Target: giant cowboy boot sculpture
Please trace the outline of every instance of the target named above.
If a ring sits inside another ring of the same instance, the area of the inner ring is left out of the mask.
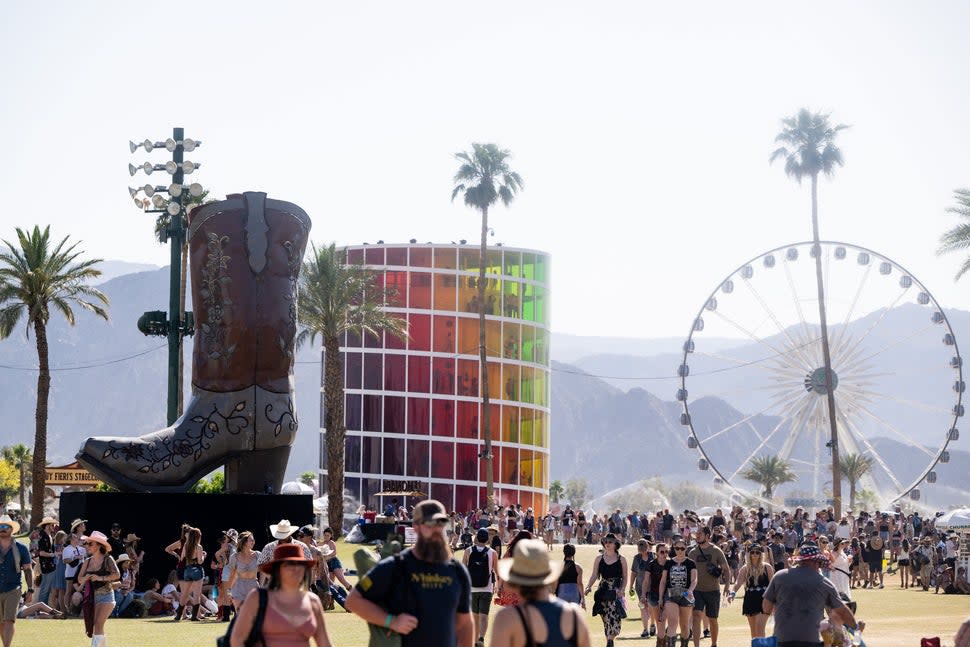
[[[249,192],[196,208],[192,214],[188,230],[195,331],[193,356],[192,395],[183,415],[169,428],[138,437],[98,437],[85,440],[76,458],[103,481],[123,491],[184,492],[213,469],[226,465],[226,491],[247,492],[279,491],[297,425],[294,401],[293,361],[296,330],[298,279],[311,222],[306,213],[295,204],[267,199],[264,193]]]

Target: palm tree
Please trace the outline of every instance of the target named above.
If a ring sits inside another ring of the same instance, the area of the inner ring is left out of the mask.
[[[830,430],[830,443],[832,458],[834,512],[838,517],[841,513],[841,478],[839,474],[839,460],[838,437],[830,351],[828,339],[817,209],[817,188],[819,172],[831,177],[836,166],[844,166],[842,151],[834,144],[837,133],[849,127],[843,124],[830,126],[828,114],[811,113],[803,107],[795,116],[782,119],[783,129],[774,140],[783,144],[770,155],[770,162],[784,157],[786,174],[800,182],[806,176],[811,178],[813,253],[815,260],[822,349]]]
[[[941,237],[937,253],[941,254],[953,252],[962,252],[970,247],[970,187],[954,190],[954,196],[958,205],[947,208],[947,212],[956,214],[962,218],[963,222],[945,232]],[[958,281],[970,268],[970,257],[967,257],[954,278]]]
[[[455,153],[455,157],[461,164],[453,179],[452,201],[460,194],[464,195],[465,205],[481,211],[481,230],[478,286],[480,375],[482,412],[480,417],[487,476],[486,490],[489,510],[492,506],[494,496],[492,443],[490,422],[489,389],[485,340],[485,275],[489,208],[500,200],[507,207],[523,187],[523,181],[519,174],[510,169],[507,162],[512,153],[492,143],[486,144],[473,143],[471,151]]]
[[[549,497],[551,502],[558,503],[563,496],[565,491],[564,487],[560,480],[555,480],[550,484],[549,491]]]
[[[318,335],[322,338],[324,370],[324,425],[327,456],[327,491],[330,502],[342,502],[344,490],[344,465],[345,437],[344,416],[344,386],[340,346],[341,337],[346,333],[378,336],[381,330],[397,337],[406,337],[406,321],[385,311],[384,306],[390,291],[376,285],[377,274],[357,265],[346,265],[346,253],[332,244],[326,247],[312,246],[310,257],[304,262],[298,296],[298,315],[302,329],[296,339],[298,347],[308,340],[313,343]],[[337,504],[328,506],[328,520],[330,527],[337,529],[343,526],[343,507]]]
[[[19,500],[21,515],[26,510],[25,505],[25,489],[31,478],[26,473],[27,466],[32,463],[32,453],[29,447],[21,443],[16,445],[3,447],[2,453],[4,459],[17,469],[19,474]]]
[[[874,463],[874,458],[855,453],[848,453],[840,457],[840,467],[842,474],[849,483],[850,489],[850,509],[855,511],[855,502],[858,484],[862,477],[870,472]]]
[[[55,245],[50,239],[49,226],[42,231],[36,225],[31,232],[16,228],[19,246],[3,241],[9,250],[0,254],[0,339],[5,339],[13,332],[22,317],[26,317],[26,333],[28,338],[33,327],[39,362],[32,472],[32,503],[31,526],[37,526],[44,514],[44,496],[46,457],[48,406],[51,379],[50,375],[47,330],[52,306],[71,325],[75,324],[73,304],[107,320],[108,298],[101,291],[87,285],[86,281],[100,276],[101,272],[95,267],[102,259],[79,260],[82,251],[76,250],[78,243],[68,244],[68,236]]]
[[[776,456],[762,456],[752,459],[750,468],[741,473],[742,478],[764,485],[764,496],[768,499],[772,498],[776,486],[796,480],[796,475],[791,471],[788,462]]]

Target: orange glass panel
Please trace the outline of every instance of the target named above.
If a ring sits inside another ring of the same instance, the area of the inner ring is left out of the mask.
[[[510,401],[518,401],[519,397],[519,387],[520,383],[519,366],[512,364],[502,364],[502,387],[501,398]]]
[[[458,325],[458,354],[467,355],[478,356],[479,352],[479,323],[477,318],[459,317],[457,321]]]
[[[492,479],[494,483],[500,483],[503,463],[502,460],[503,453],[506,449],[493,444],[492,451],[493,456],[492,465],[492,469],[493,475]],[[487,461],[483,459],[479,459],[478,479],[484,484],[487,479]],[[484,445],[478,445],[477,448],[484,450]]]
[[[444,269],[456,269],[457,263],[457,254],[455,248],[438,248],[434,250],[434,267]]]
[[[461,248],[459,251],[459,266],[461,270],[472,271],[478,271],[479,267],[480,253],[480,247],[469,248]]]
[[[520,342],[520,324],[505,322],[502,327],[503,331],[503,357],[515,360],[519,360]]]
[[[493,441],[497,441],[501,439],[501,425],[502,417],[500,405],[490,403],[488,408],[489,414],[489,419],[488,424],[491,431],[491,437]],[[483,432],[480,439],[484,440],[484,434]]]
[[[515,406],[510,406],[502,405],[502,440],[506,442],[519,443],[519,407]]]
[[[488,357],[497,357],[501,356],[502,348],[501,322],[493,320],[486,320],[486,352]]]
[[[533,467],[533,487],[545,488],[544,476],[545,472],[545,466],[547,462],[547,457],[538,451],[533,454],[534,458]]]
[[[431,267],[432,263],[432,250],[429,248],[410,248],[410,254],[409,265],[412,267]]]
[[[518,452],[515,448],[503,447],[501,453],[501,458],[502,464],[500,481],[504,484],[515,485],[519,483],[519,469]]]
[[[456,338],[455,323],[455,317],[451,316],[443,316],[435,315],[433,319],[433,350],[437,352],[442,352],[451,354],[455,353]]]
[[[436,310],[455,311],[456,301],[456,276],[452,274],[434,274],[434,305]]]
[[[477,277],[471,276],[459,276],[458,301],[458,310],[464,312],[473,313],[478,314],[478,302]]]
[[[489,391],[490,397],[499,397],[502,392],[503,386],[501,379],[501,366],[499,362],[491,361],[487,363],[487,367],[489,386]]]
[[[411,272],[410,276],[408,301],[410,308],[425,309],[430,309],[431,305],[431,274],[424,272]]]

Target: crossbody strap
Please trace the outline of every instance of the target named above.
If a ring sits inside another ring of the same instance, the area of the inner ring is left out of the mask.
[[[523,609],[527,607],[527,603],[522,603],[524,604],[514,606],[521,620],[526,637],[526,647],[536,647],[528,622],[527,618]]]
[[[251,629],[249,635],[243,643],[248,647],[254,647],[257,642],[265,646],[265,642],[262,633],[262,628],[264,621],[268,604],[268,591],[264,588],[257,588],[259,600],[258,609]]]

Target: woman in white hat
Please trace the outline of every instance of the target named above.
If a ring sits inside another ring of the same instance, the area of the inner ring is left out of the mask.
[[[112,583],[120,578],[120,572],[115,560],[110,556],[111,548],[107,536],[98,531],[93,531],[90,535],[82,537],[82,542],[88,553],[88,557],[81,566],[78,575],[78,582],[82,587],[90,583],[93,590],[93,615],[90,628],[88,625],[88,614],[85,612],[85,622],[87,633],[92,639],[91,647],[106,647],[107,643],[104,628],[105,623],[115,606],[115,598]]]
[[[523,600],[520,605],[503,608],[496,616],[490,643],[490,647],[522,647],[539,644],[549,647],[566,647],[570,645],[590,647],[590,636],[584,613],[577,605],[560,600],[550,594],[550,585],[557,581],[563,567],[562,563],[550,561],[547,549],[541,541],[528,539],[517,542],[511,558],[500,560],[498,564],[499,575],[506,584],[516,590]]]

